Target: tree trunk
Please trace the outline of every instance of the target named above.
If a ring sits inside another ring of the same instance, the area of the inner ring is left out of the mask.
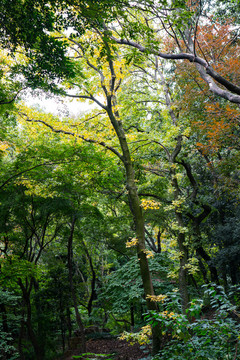
[[[177,241],[180,254],[180,258],[179,281],[179,289],[181,297],[181,304],[183,313],[185,313],[189,305],[188,282],[188,273],[187,268],[188,256],[188,252],[187,248],[184,244],[185,240],[184,225],[183,216],[180,208],[177,205],[175,209],[175,214],[178,227],[179,227],[177,237]],[[180,191],[177,180],[175,170],[173,167],[171,170],[172,183],[174,190],[174,200],[177,201],[180,195]],[[176,156],[180,152],[181,148],[181,137],[179,137],[178,142],[172,156],[172,162],[174,163]]]
[[[67,320],[68,336],[68,346],[69,344],[69,339],[72,335],[72,329],[71,314],[69,306],[67,309]]]
[[[198,246],[196,250],[197,255],[201,256],[206,262],[208,266],[210,272],[211,282],[216,282],[214,283],[219,284],[219,280],[217,271],[216,267],[211,264],[212,259],[211,258],[206,252],[203,248],[202,246]]]
[[[188,273],[186,265],[187,265],[188,257],[188,252],[186,246],[184,245],[185,239],[185,234],[181,232],[180,231],[182,230],[179,230],[177,237],[178,249],[179,247],[180,255],[180,259],[179,280],[179,290],[181,297],[181,301],[182,309],[183,313],[185,313],[189,306],[188,282]],[[176,211],[176,217],[179,227],[183,227],[183,223],[182,214]]]
[[[22,341],[24,333],[24,326],[25,328],[24,321],[24,311],[22,311],[22,315],[20,328],[19,332],[18,341],[18,346],[19,358],[20,356],[19,360],[24,360],[24,356],[22,348]]]
[[[209,284],[209,281],[207,277],[207,271],[204,265],[201,260],[200,256],[196,253],[196,256],[198,260],[200,270],[203,276],[204,282],[207,284]]]
[[[37,360],[43,360],[44,358],[44,348],[40,346],[32,326],[32,312],[30,298],[31,291],[34,281],[33,277],[32,279],[31,277],[30,283],[25,286],[24,285],[21,279],[19,277],[18,282],[18,283],[22,291],[24,302],[26,306],[27,314],[26,325],[29,337],[34,349],[35,355]]]
[[[130,310],[131,320],[131,331],[133,331],[135,323],[134,318],[134,307],[133,302],[130,306]]]
[[[76,217],[74,216],[72,221],[70,234],[68,240],[68,261],[69,283],[72,299],[75,312],[76,320],[78,325],[81,341],[81,346],[78,350],[81,352],[86,352],[86,342],[85,338],[83,322],[82,323],[81,317],[78,310],[78,304],[76,295],[73,282],[73,252],[72,248],[74,229],[75,227]]]
[[[86,245],[84,241],[82,239],[82,243],[88,259],[92,274],[91,285],[91,292],[89,300],[87,305],[88,313],[89,318],[90,316],[92,311],[93,299],[94,301],[97,297],[96,290],[95,291],[96,283],[96,272],[95,272],[91,256],[90,255]]]
[[[122,157],[121,159],[124,165],[126,173],[126,186],[128,193],[129,205],[134,220],[137,242],[137,253],[143,285],[148,310],[153,310],[157,311],[158,307],[156,303],[148,298],[148,295],[154,295],[154,291],[146,252],[145,241],[145,222],[135,181],[135,176],[132,161],[124,130],[117,111],[113,114],[110,104],[107,109],[110,120],[117,134],[122,151]],[[156,354],[161,348],[162,339],[161,328],[159,324],[158,324],[152,328],[153,338],[153,344],[152,353]]]

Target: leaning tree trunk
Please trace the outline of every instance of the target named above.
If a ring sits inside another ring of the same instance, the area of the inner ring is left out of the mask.
[[[184,226],[182,213],[177,206],[175,209],[175,215],[177,223],[179,228],[178,232],[177,237],[178,248],[180,253],[180,257],[179,282],[179,290],[181,298],[182,311],[185,313],[189,305],[188,282],[188,274],[186,265],[188,260],[188,253],[187,248],[184,244],[185,240],[185,233],[181,230]],[[160,83],[163,87],[165,98],[166,105],[173,125],[177,126],[178,122],[178,118],[172,108],[171,93],[170,95],[169,89],[166,83],[162,72],[160,71],[158,61],[156,56],[156,68],[157,72],[160,76],[161,80],[159,81],[155,75],[155,80]],[[177,141],[176,145],[171,155],[167,150],[167,156],[170,163],[174,165],[177,157],[181,150],[182,144],[182,136],[178,135],[176,139]],[[175,167],[171,167],[170,173],[172,181],[172,185],[174,189],[174,200],[178,200],[180,195],[180,191],[177,180],[176,175]]]
[[[107,108],[108,115],[115,130],[121,147],[122,153],[121,159],[124,165],[126,173],[126,184],[128,195],[130,209],[133,216],[135,227],[137,242],[137,254],[140,267],[141,276],[148,310],[158,310],[157,304],[148,297],[148,295],[153,296],[154,292],[146,251],[145,242],[145,226],[144,218],[140,201],[135,180],[133,165],[124,130],[117,111],[113,114],[111,105],[110,104]],[[161,326],[158,324],[152,328],[153,338],[152,353],[155,354],[161,349],[162,341]],[[108,104],[111,103],[111,99],[109,99]]]

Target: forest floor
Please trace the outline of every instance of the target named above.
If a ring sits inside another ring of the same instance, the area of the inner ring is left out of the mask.
[[[128,342],[114,338],[110,338],[108,339],[91,339],[87,341],[86,348],[86,355],[79,357],[79,360],[90,359],[100,359],[105,360],[103,359],[116,360],[136,360],[145,358],[150,353],[145,349],[141,349],[138,344],[130,345]],[[72,356],[80,356],[78,350],[73,350],[71,354],[61,358],[63,360],[72,360],[75,358]],[[98,357],[97,354],[110,354],[106,357]]]

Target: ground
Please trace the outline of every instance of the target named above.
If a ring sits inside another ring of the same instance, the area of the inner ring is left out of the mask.
[[[87,341],[87,354],[113,354],[105,359],[112,360],[136,360],[145,358],[148,354],[145,349],[140,348],[138,344],[131,345],[125,341],[114,338],[108,339],[91,339]],[[70,357],[68,353],[62,360],[70,360],[74,359],[72,355],[80,355],[78,351],[75,349]],[[92,355],[88,355],[78,359],[86,359],[93,358],[98,358]]]

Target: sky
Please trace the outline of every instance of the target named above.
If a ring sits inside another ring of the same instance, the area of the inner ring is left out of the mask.
[[[47,95],[42,91],[38,90],[33,92],[28,90],[21,96],[24,102],[27,106],[37,108],[38,110],[42,110],[48,113],[55,114],[53,115],[75,117],[79,116],[94,107],[90,105],[88,101],[80,102],[75,99],[70,99],[52,95],[48,94]]]

